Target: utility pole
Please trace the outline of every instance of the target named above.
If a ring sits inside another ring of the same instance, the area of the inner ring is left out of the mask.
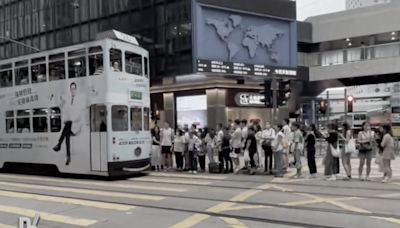
[[[344,122],[347,122],[348,104],[347,93],[347,88],[345,88],[344,91],[344,107],[345,105],[344,110],[345,110],[344,114],[345,112]]]
[[[274,72],[273,75],[272,81],[273,97],[273,115],[273,125],[277,125],[278,124],[277,111],[277,95],[278,91],[277,91],[279,87],[277,84],[276,74]]]
[[[37,48],[26,44],[18,41],[16,40],[11,39],[3,36],[0,36],[0,40],[1,39],[17,44],[31,49],[35,51],[40,52],[41,50]]]
[[[330,120],[330,116],[331,112],[330,107],[329,90],[327,92],[327,124],[329,124]]]

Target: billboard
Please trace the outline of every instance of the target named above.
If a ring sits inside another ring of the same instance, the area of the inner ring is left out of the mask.
[[[200,3],[193,1],[193,62],[195,72],[237,75],[253,75],[267,77],[274,75],[295,78],[297,74],[296,70],[297,66],[297,36],[296,21],[292,19],[286,19],[274,17],[267,15],[259,14],[214,6]]]

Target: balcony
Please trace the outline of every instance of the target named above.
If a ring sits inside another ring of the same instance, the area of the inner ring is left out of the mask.
[[[299,66],[308,66],[310,69],[310,80],[314,81],[334,79],[350,78],[366,76],[371,76],[388,74],[399,73],[400,71],[400,42],[394,43],[353,48],[349,48],[338,50],[307,54],[305,53],[299,53]]]

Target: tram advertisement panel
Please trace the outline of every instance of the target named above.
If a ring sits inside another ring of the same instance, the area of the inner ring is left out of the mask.
[[[95,103],[99,98],[101,83],[96,80],[83,78],[59,80],[31,85],[14,87],[0,90],[0,100],[2,109],[0,114],[3,118],[0,124],[1,128],[0,147],[2,153],[8,152],[6,157],[7,161],[52,164],[72,170],[77,169],[82,171],[91,169],[88,165],[90,161],[89,128],[89,108],[91,103]]]

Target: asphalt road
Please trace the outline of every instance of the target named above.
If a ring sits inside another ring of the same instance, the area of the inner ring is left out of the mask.
[[[19,217],[34,217],[37,212],[40,216],[39,227],[114,227],[171,227],[175,228],[192,227],[233,227],[237,228],[256,227],[352,227],[374,228],[400,227],[400,165],[397,161],[394,166],[395,177],[393,183],[387,184],[380,183],[379,174],[374,166],[373,182],[362,182],[357,180],[328,182],[324,181],[320,175],[317,179],[292,179],[289,172],[285,178],[276,178],[264,175],[229,175],[193,174],[172,172],[154,172],[122,180],[102,180],[72,176],[53,177],[47,176],[0,173],[0,228],[17,227]]]

